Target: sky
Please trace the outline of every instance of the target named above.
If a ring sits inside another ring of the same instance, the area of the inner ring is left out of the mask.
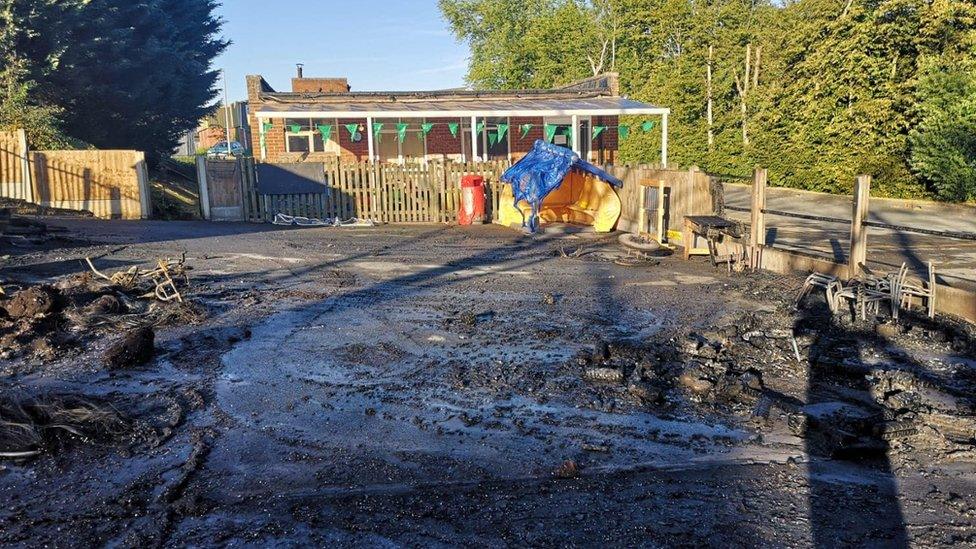
[[[295,63],[304,63],[305,77],[347,77],[353,91],[442,89],[463,86],[468,53],[466,46],[457,43],[440,14],[436,0],[224,0],[218,13],[224,20],[223,35],[234,43],[214,63],[214,68],[226,70],[228,92],[231,101],[246,99],[245,75],[261,74],[275,90],[290,91],[290,80],[295,74]]]

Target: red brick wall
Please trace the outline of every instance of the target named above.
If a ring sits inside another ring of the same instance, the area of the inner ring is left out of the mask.
[[[292,91],[296,93],[314,93],[318,92],[335,93],[347,93],[350,88],[346,78],[292,78]]]
[[[455,160],[460,160],[462,154],[467,154],[467,151],[462,151],[463,137],[462,120],[458,118],[429,118],[425,121],[435,125],[427,136],[427,152],[428,158],[444,160],[448,159]],[[448,123],[455,123],[459,125],[457,137],[451,134]]]
[[[361,119],[338,119],[338,124],[337,129],[339,132],[338,142],[341,149],[340,155],[343,160],[359,161],[360,160],[367,160],[369,155],[368,148],[368,141],[366,123],[366,118]],[[360,131],[362,138],[360,142],[353,142],[350,133],[345,126],[353,123],[360,124],[364,128]]]
[[[510,150],[513,161],[517,160],[530,151],[535,141],[544,138],[543,117],[512,117],[510,120],[511,146]],[[523,139],[521,127],[524,123],[533,125],[528,134]]]
[[[594,161],[599,164],[612,163],[617,163],[618,143],[618,130],[619,118],[616,116],[608,116],[604,117],[592,117],[592,127],[600,125],[609,126],[592,143],[592,150],[594,153]]]
[[[274,125],[266,132],[265,141],[266,139],[267,160],[271,162],[276,162],[286,152],[284,119],[268,119]],[[255,135],[259,135],[260,128],[256,121],[252,123],[252,130]],[[260,159],[260,136],[258,142],[258,147],[255,152],[256,156]]]
[[[226,140],[226,132],[223,128],[217,127],[212,127],[201,130],[197,133],[197,149],[209,149],[218,143]]]

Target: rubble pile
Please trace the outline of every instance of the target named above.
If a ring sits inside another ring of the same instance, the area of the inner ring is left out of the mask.
[[[152,357],[155,326],[197,322],[204,318],[203,308],[189,301],[184,301],[181,293],[187,286],[184,271],[177,271],[181,276],[171,277],[169,271],[161,277],[158,270],[148,271],[151,276],[144,276],[141,271],[130,269],[110,277],[86,273],[65,278],[51,285],[41,284],[18,289],[8,284],[5,294],[0,294],[0,359],[8,365],[6,369],[34,366],[81,353],[89,345],[104,341],[111,343],[105,353],[104,362],[109,368],[122,368],[143,364]]]
[[[923,454],[942,459],[976,461],[976,365],[963,357],[974,357],[974,340],[968,327],[907,318],[893,329],[881,329],[873,322],[857,322],[832,317],[828,311],[791,311],[784,307],[775,313],[745,314],[728,323],[708,330],[692,331],[663,341],[652,339],[639,346],[598,343],[592,353],[581,353],[572,362],[579,376],[597,392],[611,391],[618,399],[629,398],[660,413],[706,415],[718,421],[751,425],[761,432],[786,431],[803,439],[810,453],[838,458],[869,458],[897,454],[911,460]],[[933,347],[958,360],[924,360],[912,355],[931,356]],[[896,347],[889,338],[894,332],[900,340]]]

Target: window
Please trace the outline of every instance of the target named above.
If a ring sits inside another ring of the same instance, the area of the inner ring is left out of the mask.
[[[509,124],[508,118],[485,118],[485,128],[482,133],[480,146],[487,154],[480,155],[487,160],[507,160],[509,157],[509,143],[512,129],[509,127],[504,136],[500,139],[493,139],[492,135],[497,136],[499,124]]]
[[[555,133],[552,140],[553,144],[567,148],[572,150],[574,148],[572,142],[572,121],[571,117],[545,117],[544,124],[549,125],[553,124],[556,125]],[[578,132],[580,143],[578,148],[581,158],[587,159],[592,144],[591,139],[590,121],[589,117],[581,117],[577,118],[580,126]]]
[[[381,162],[398,162],[402,160],[424,160],[426,152],[426,141],[423,136],[420,125],[425,119],[415,118],[409,119],[405,118],[401,119],[392,118],[390,119],[377,119],[373,122],[384,124],[380,133],[374,136],[375,144],[375,150]],[[408,128],[402,144],[398,139],[397,126],[400,122],[408,124]]]
[[[290,153],[329,153],[339,155],[340,149],[337,139],[340,128],[335,119],[310,119],[303,118],[299,119],[285,119],[286,151]],[[318,127],[321,125],[331,125],[331,134],[329,140],[325,141]]]

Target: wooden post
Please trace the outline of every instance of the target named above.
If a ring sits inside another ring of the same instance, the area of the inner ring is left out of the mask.
[[[857,180],[852,203],[853,210],[851,232],[849,267],[849,278],[853,278],[859,275],[866,261],[867,241],[867,227],[862,224],[867,219],[869,211],[869,200],[871,180],[871,175],[860,175]]]
[[[151,191],[146,161],[144,152],[139,152],[135,168],[137,173],[137,177],[140,200],[140,219],[149,219],[152,214]]]
[[[30,156],[25,129],[17,129],[18,147],[21,153],[22,184],[23,188],[23,194],[19,196],[15,196],[15,198],[23,198],[30,203],[36,203],[37,197],[33,187],[30,160]]]
[[[766,206],[767,171],[761,168],[756,168],[754,172],[751,200],[751,214],[750,237],[752,264],[753,269],[761,266],[760,263],[761,248],[766,245],[766,236],[765,215],[763,212]]]
[[[659,244],[667,241],[667,231],[665,227],[665,183],[665,179],[660,179],[658,183],[657,225],[657,236]]]
[[[196,156],[196,163],[199,191],[199,197],[201,212],[203,219],[207,220],[211,219],[207,178],[206,158],[203,156]]]

